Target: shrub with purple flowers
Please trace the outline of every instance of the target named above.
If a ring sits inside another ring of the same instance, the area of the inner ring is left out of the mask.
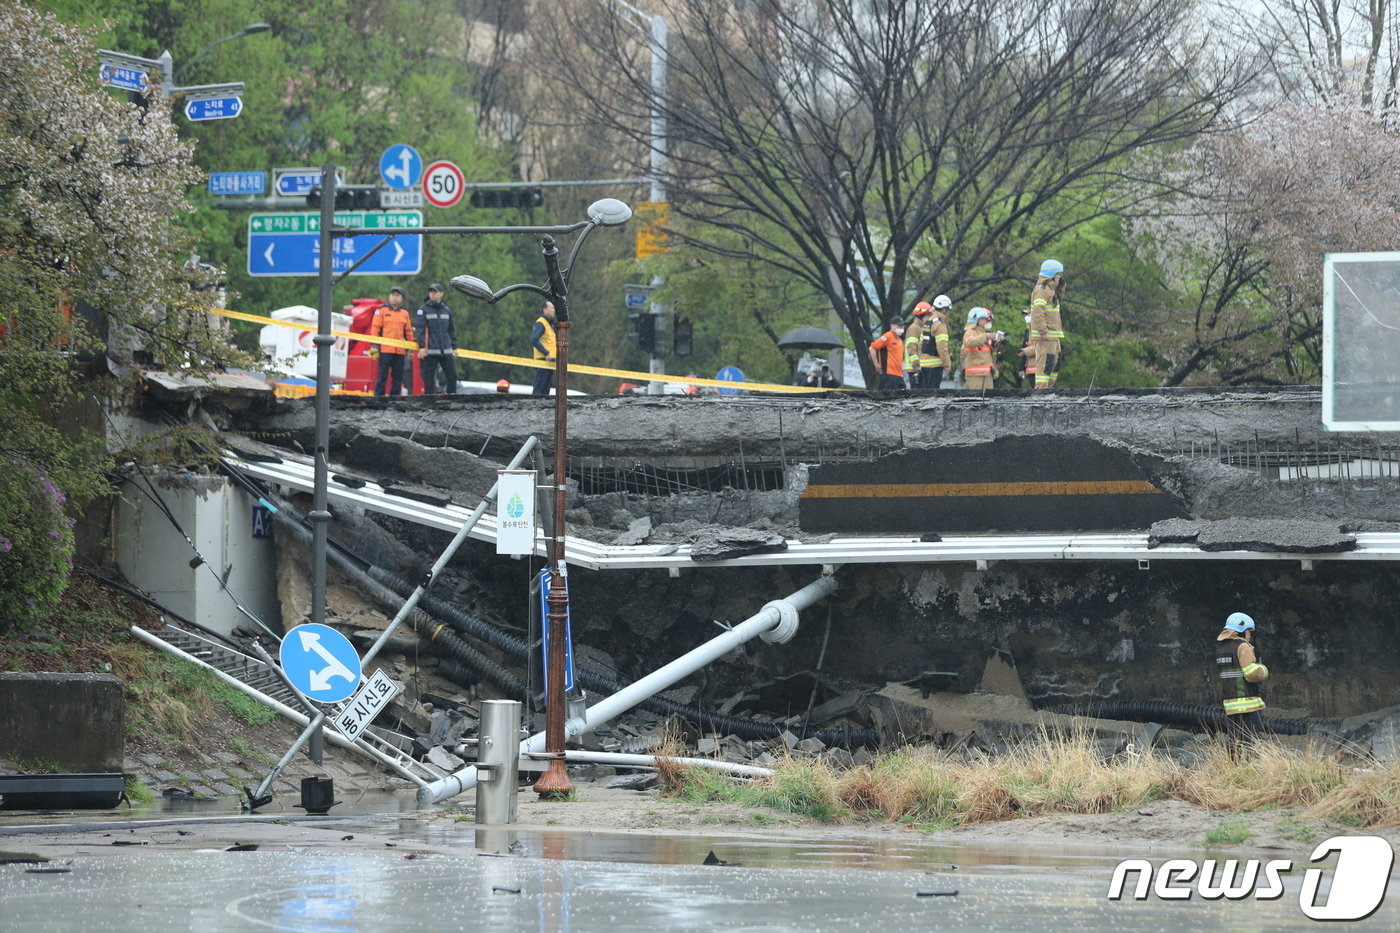
[[[0,633],[44,619],[57,605],[67,586],[74,550],[73,521],[65,510],[66,497],[46,471],[26,461],[15,459],[0,480]]]

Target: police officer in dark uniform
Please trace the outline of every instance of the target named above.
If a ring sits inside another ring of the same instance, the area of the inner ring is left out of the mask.
[[[425,394],[437,394],[436,369],[441,367],[446,394],[455,394],[457,379],[455,364],[455,332],[451,309],[442,302],[443,286],[439,283],[432,283],[429,287],[427,300],[417,309],[414,319],[415,338],[419,345],[418,355],[421,362],[421,375]]]

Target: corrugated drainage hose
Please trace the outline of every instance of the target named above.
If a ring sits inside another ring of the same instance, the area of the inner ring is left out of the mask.
[[[1078,704],[1067,704],[1044,707],[1049,712],[1140,722],[1155,722],[1197,732],[1220,732],[1226,729],[1226,715],[1221,707],[1161,700],[1110,699]],[[1269,732],[1282,735],[1303,735],[1319,731],[1329,731],[1327,720],[1289,719],[1265,715],[1263,719],[1264,728]]]
[[[524,697],[527,692],[526,684],[508,670],[492,661],[465,641],[446,624],[435,619],[421,609],[415,608],[405,619],[421,637],[438,646],[446,654],[478,674],[480,678],[510,696]],[[382,607],[396,607],[402,605],[403,598],[378,582],[367,578],[358,566],[334,547],[327,547],[327,562],[343,573],[363,593]],[[283,505],[273,514],[274,522],[283,527],[291,529],[309,541],[311,533],[301,524],[300,517],[290,508]]]

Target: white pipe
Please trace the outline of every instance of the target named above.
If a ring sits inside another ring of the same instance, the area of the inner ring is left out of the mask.
[[[772,777],[774,773],[772,769],[712,759],[661,755],[632,754],[579,750],[565,750],[565,760],[572,762],[600,764],[616,767],[657,768],[659,758],[679,765],[727,772],[739,777],[766,778]]]
[[[601,700],[586,710],[583,718],[569,720],[565,725],[566,740],[591,730],[647,699],[748,641],[778,627],[786,615],[788,619],[835,590],[834,576],[823,576],[785,599],[771,601],[758,613],[620,691]],[[475,766],[469,766],[420,789],[418,797],[420,805],[440,802],[473,788],[477,781]],[[546,734],[540,731],[521,743],[521,754],[542,751]]]
[[[223,671],[144,630],[138,626],[132,626],[130,631],[140,639],[155,647],[206,669],[230,685],[304,727],[311,721],[307,716],[264,694]],[[429,784],[418,776],[405,769],[391,758],[370,747],[352,742],[336,732],[332,731],[326,734],[331,744],[361,753],[392,769],[424,790]]]

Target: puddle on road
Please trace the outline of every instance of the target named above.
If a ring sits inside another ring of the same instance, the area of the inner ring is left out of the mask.
[[[286,851],[132,851],[75,859],[65,874],[30,874],[21,865],[0,865],[0,929],[148,931],[152,929],[370,931],[407,928],[520,930],[727,930],[970,929],[1043,933],[1048,929],[1103,933],[1148,927],[1170,933],[1315,929],[1298,906],[1300,877],[1286,877],[1286,895],[1275,901],[1108,901],[1106,893],[1113,866],[1134,851],[1051,845],[934,844],[912,833],[822,839],[693,833],[664,835],[490,826],[427,818],[410,793],[356,793],[323,820],[340,831],[373,833],[430,844],[471,847],[503,857],[464,854],[406,857],[396,852]],[[157,822],[236,818],[237,800],[204,802],[166,800],[134,811],[0,814],[0,825],[108,824],[140,819]],[[1395,897],[1379,913],[1349,929],[1395,929]],[[278,818],[301,813],[286,794],[258,816]],[[726,865],[702,864],[711,852]]]
[[[1167,933],[1238,933],[1317,928],[1299,909],[1296,880],[1282,899],[1267,901],[1109,901],[1104,877],[1028,872],[932,874],[918,870],[854,871],[836,867],[701,866],[534,858],[437,855],[411,859],[391,853],[263,852],[131,852],[76,860],[68,874],[27,874],[18,866],[0,866],[0,930],[194,930],[379,931],[397,929],[640,931],[993,930],[1001,933],[1073,930],[1083,933],[1118,933],[1125,929],[1152,929]],[[1377,915],[1347,929],[1394,930],[1394,915]]]

